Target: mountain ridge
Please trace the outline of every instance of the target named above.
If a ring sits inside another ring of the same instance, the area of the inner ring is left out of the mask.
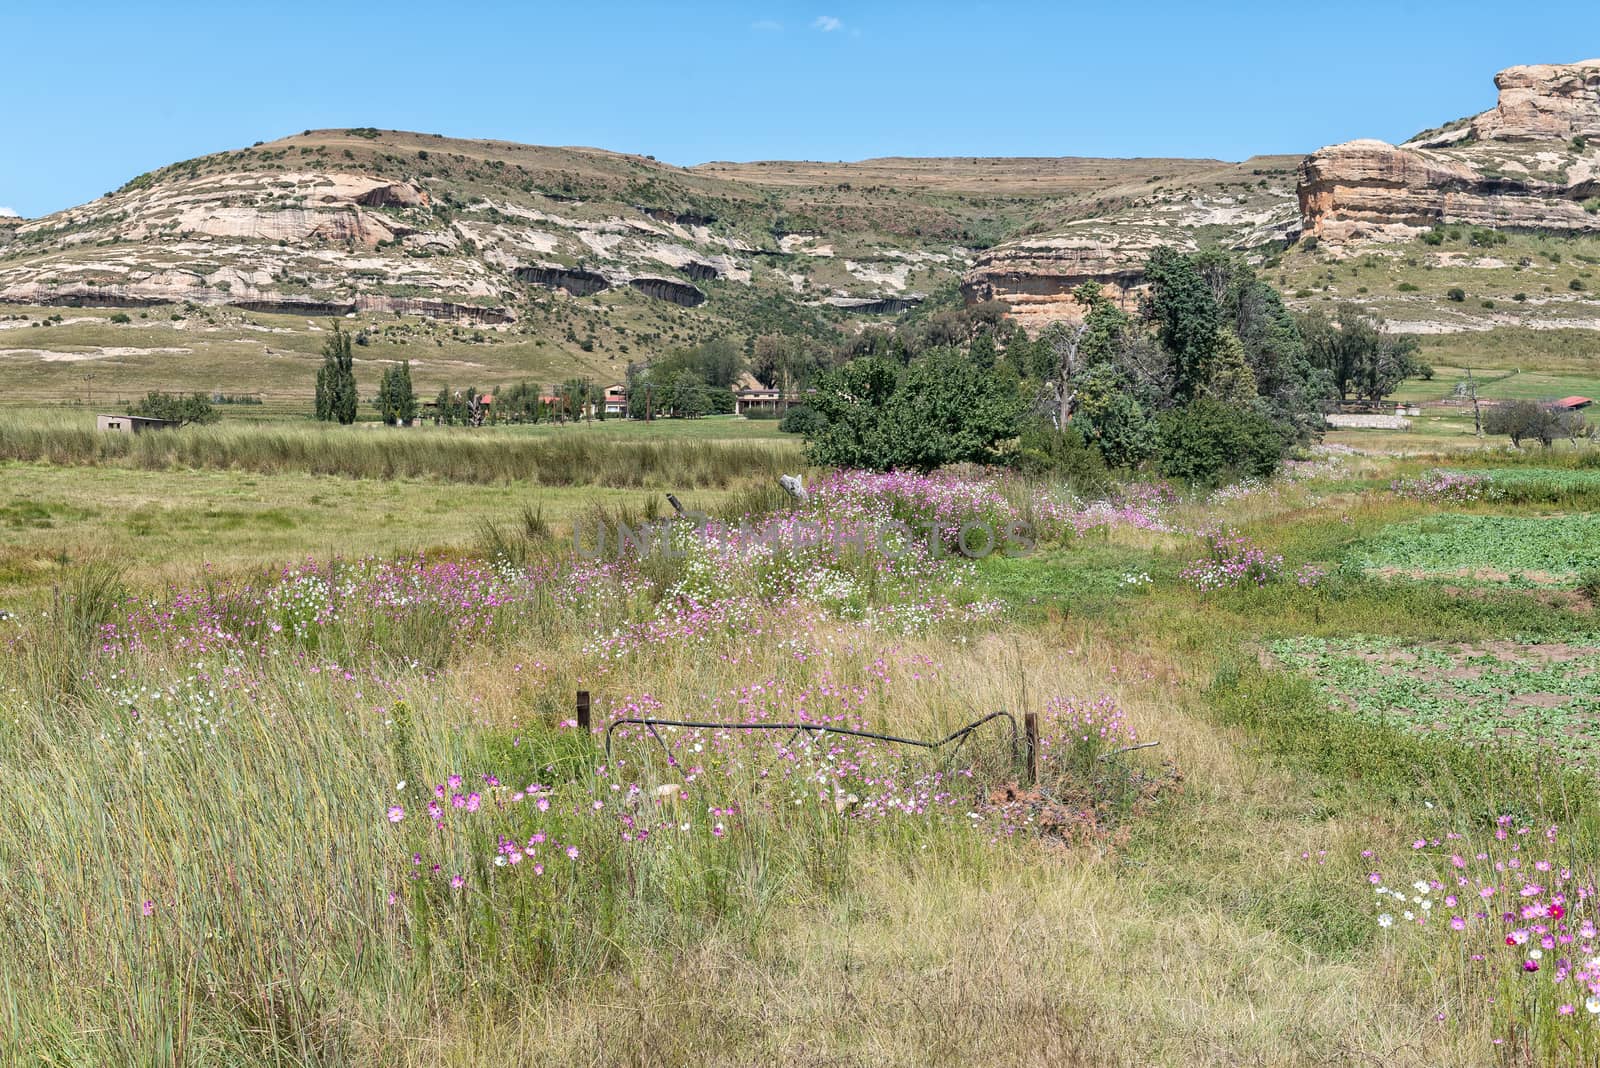
[[[1398,329],[1441,334],[1503,327],[1600,329],[1587,264],[1600,262],[1600,136],[1600,61],[1509,68],[1498,75],[1496,107],[1423,132],[1402,145],[1362,139],[1300,155],[1255,156],[1242,161],[1176,158],[888,156],[852,161],[709,161],[684,168],[635,153],[358,127],[315,130],[184,160],[132,178],[112,194],[38,219],[0,218],[0,300],[15,321],[45,307],[213,309],[216,316],[353,317],[396,341],[483,335],[515,355],[503,369],[561,367],[608,375],[674,345],[782,333],[832,341],[930,301],[996,302],[1030,331],[1081,312],[1070,294],[1083,281],[1097,281],[1131,308],[1142,285],[1142,262],[1156,245],[1232,248],[1269,274],[1294,306],[1354,299]],[[119,345],[93,344],[67,356],[116,362]],[[240,321],[229,344],[253,341]]]

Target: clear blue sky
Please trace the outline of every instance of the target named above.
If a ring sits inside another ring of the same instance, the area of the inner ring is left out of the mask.
[[[1257,153],[1303,151],[1362,135],[1394,140],[1493,104],[1492,73],[1517,63],[1570,61],[1600,55],[1600,7],[1590,2],[1297,4],[1174,2],[847,3],[840,0],[732,3],[454,3],[370,2],[44,3],[23,0],[0,5],[0,205],[31,217],[92,199],[140,172],[178,160],[314,127],[371,126],[548,144],[583,144],[650,154],[679,165],[718,159],[854,159],[882,155],[1172,155],[1239,159]]]

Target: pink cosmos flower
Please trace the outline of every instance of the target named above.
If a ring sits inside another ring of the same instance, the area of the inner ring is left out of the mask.
[[[155,904],[153,900],[147,899],[143,901],[141,908],[142,915],[146,917],[153,915],[155,908]]]
[[[387,814],[388,818],[391,823],[397,824],[403,820],[405,816],[404,808],[398,805],[389,807]]]

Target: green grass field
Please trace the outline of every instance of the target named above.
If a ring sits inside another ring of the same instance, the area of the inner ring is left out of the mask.
[[[294,455],[248,465],[275,433],[310,434],[355,472],[390,431],[228,426],[196,432],[228,464],[73,454],[0,464],[0,806],[1,1044],[22,1063],[196,1065],[752,1064],[1497,1064],[1511,1045],[1527,1063],[1572,1063],[1600,1052],[1600,1033],[1570,988],[1525,970],[1498,920],[1463,919],[1444,889],[1393,903],[1372,891],[1448,874],[1455,832],[1492,857],[1546,858],[1587,875],[1600,843],[1600,801],[1591,774],[1595,607],[1576,576],[1552,567],[1544,585],[1388,576],[1348,563],[1378,550],[1414,565],[1432,526],[1466,524],[1443,549],[1531,554],[1545,530],[1570,535],[1593,516],[1549,517],[1548,493],[1582,491],[1587,467],[1500,463],[1494,450],[1436,448],[1451,469],[1487,469],[1524,493],[1442,510],[1384,488],[1429,462],[1375,453],[1334,456],[1305,478],[1114,514],[1066,502],[1051,484],[963,475],[954,498],[975,515],[1079,516],[1040,527],[1032,555],[967,562],[914,553],[892,565],[849,545],[673,541],[683,554],[593,563],[572,558],[570,526],[603,513],[635,523],[665,512],[662,483],[624,486],[599,460],[583,484],[449,477],[461,439],[502,450],[590,436],[596,448],[691,449],[672,462],[727,476],[684,494],[687,504],[733,517],[787,508],[758,450],[796,458],[765,424],[699,423],[411,434],[427,475],[314,474]],[[992,709],[1041,714],[1040,788],[1029,791],[1001,720],[974,735],[953,761],[840,734],[809,744],[728,731],[619,732],[612,756],[572,727],[576,691],[592,693],[596,726],[633,715],[850,724],[910,737],[939,737]],[[1275,558],[1262,583],[1202,589],[1188,574],[1219,525]],[[918,489],[854,489],[787,516],[910,514],[932,506]],[[1523,854],[1506,854],[1491,834],[1500,813],[1531,832]],[[1592,900],[1571,895],[1569,927],[1590,919]],[[72,437],[53,415],[37,431]]]

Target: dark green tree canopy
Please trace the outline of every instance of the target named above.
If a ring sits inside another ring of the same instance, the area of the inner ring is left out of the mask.
[[[381,378],[377,401],[382,421],[387,424],[402,423],[408,424],[416,417],[417,403],[411,380],[409,359],[385,369]]]
[[[813,463],[884,470],[905,469],[925,471],[956,462],[991,463],[1003,458],[1002,445],[1019,434],[1022,403],[1001,377],[954,349],[935,349],[902,368],[888,357],[864,357],[821,377],[810,407],[826,422],[808,440],[808,456]]]
[[[164,420],[179,425],[214,423],[221,417],[206,397],[198,393],[187,395],[173,394],[157,391],[152,391],[132,408],[131,414]]]
[[[355,421],[358,401],[357,390],[353,369],[352,338],[336,319],[332,323],[332,334],[322,347],[323,363],[316,376],[315,416],[318,420],[336,422],[347,425]]]
[[[1357,306],[1346,304],[1338,307],[1332,320],[1316,308],[1300,317],[1299,325],[1306,342],[1311,362],[1327,374],[1340,399],[1375,405],[1391,394],[1408,377],[1431,374],[1432,369],[1420,359],[1417,339],[1413,336],[1384,333],[1382,321],[1367,314]]]

